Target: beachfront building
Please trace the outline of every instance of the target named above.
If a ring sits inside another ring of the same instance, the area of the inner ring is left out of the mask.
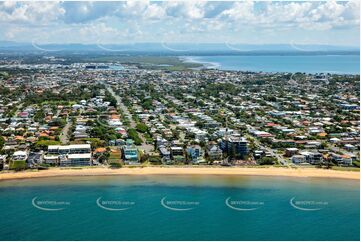
[[[61,166],[90,166],[91,164],[91,155],[90,153],[86,153],[84,154],[70,154],[66,156],[61,156],[59,160],[60,167]]]
[[[55,155],[49,154],[50,155],[45,155],[44,158],[44,163],[50,165],[54,166],[59,165],[59,155]]]
[[[305,157],[304,155],[293,155],[291,159],[292,161],[292,163],[297,164],[301,164],[306,162]]]
[[[220,145],[222,150],[227,153],[230,157],[240,159],[244,159],[248,153],[248,142],[245,138],[240,136],[241,135],[233,135],[223,139]]]
[[[315,165],[319,164],[323,162],[323,157],[321,153],[317,152],[313,152],[303,151],[305,152],[300,152],[300,155],[303,155],[305,157],[305,161],[310,164]]]
[[[66,146],[58,145],[52,145],[48,146],[48,154],[60,154],[58,155],[65,154],[82,154],[91,153],[91,148],[90,144],[76,144],[72,145],[64,145]]]
[[[214,144],[215,145],[212,145],[208,146],[206,151],[207,153],[208,158],[210,161],[221,160],[222,160],[223,155],[223,151],[222,150],[219,146]]]
[[[171,156],[169,149],[163,146],[159,147],[159,152],[163,163],[168,164],[172,163],[171,162],[171,158],[170,154]]]
[[[51,165],[70,166],[90,166],[92,163],[92,159],[91,148],[90,144],[76,144],[72,145],[67,145],[63,146],[59,145],[52,145],[48,146],[48,153],[44,157],[44,162]]]
[[[340,166],[351,166],[352,164],[352,158],[350,156],[346,155],[341,155],[333,153],[331,153],[331,160],[335,163]]]
[[[174,146],[170,147],[170,149],[171,159],[175,162],[184,162],[185,160],[183,149],[182,147]]]
[[[0,155],[0,170],[3,170],[5,166],[7,158],[7,155]]]
[[[123,150],[122,155],[123,153],[123,159],[126,164],[139,164],[138,149],[133,145],[126,145],[121,149]]]
[[[191,161],[193,163],[197,164],[205,162],[204,156],[204,152],[200,146],[198,145],[194,145],[187,147],[187,149],[186,149],[188,157]]]
[[[17,161],[23,160],[23,161],[27,160],[28,156],[28,152],[24,151],[16,151],[12,156],[12,160]]]

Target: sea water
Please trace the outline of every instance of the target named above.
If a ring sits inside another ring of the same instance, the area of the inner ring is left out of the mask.
[[[328,179],[248,176],[178,175],[149,176],[141,175],[139,176],[104,176],[82,177],[45,178],[1,181],[0,186],[0,206],[1,210],[0,233],[0,240],[359,240],[360,228],[360,194],[359,181],[327,178]]]

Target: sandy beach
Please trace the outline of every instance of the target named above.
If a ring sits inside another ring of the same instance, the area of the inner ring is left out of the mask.
[[[275,167],[259,168],[222,167],[142,167],[113,169],[98,167],[94,167],[90,168],[50,168],[52,169],[38,171],[34,170],[30,170],[18,172],[9,171],[0,173],[0,180],[21,179],[33,178],[52,177],[83,176],[123,175],[233,175],[268,176],[304,177],[323,178],[353,179],[356,180],[360,179],[360,173],[356,171],[347,171],[329,170],[313,168],[279,168]]]

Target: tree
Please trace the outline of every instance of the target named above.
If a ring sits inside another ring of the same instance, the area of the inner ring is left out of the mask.
[[[144,133],[148,132],[148,126],[146,124],[142,123],[138,123],[136,126],[137,131],[142,132],[140,133]]]
[[[0,137],[0,149],[1,151],[5,143],[5,139],[1,136]]]
[[[40,110],[37,110],[34,116],[34,120],[37,122],[43,123],[45,116],[45,115],[42,109],[38,109]]]
[[[204,129],[204,123],[200,121],[197,121],[195,125],[196,126],[202,129],[203,127]]]
[[[89,142],[91,143],[91,147],[93,150],[97,148],[102,147],[105,145],[105,141],[98,138],[84,138],[80,140],[84,142]]]
[[[133,140],[135,145],[140,145],[142,144],[142,140],[141,139],[138,135],[137,131],[134,129],[129,129],[128,132],[128,137],[132,139]]]
[[[40,140],[36,142],[35,145],[35,149],[40,149],[44,150],[50,145],[60,145],[60,142],[59,141],[49,140]]]
[[[143,108],[148,110],[153,108],[152,103],[152,101],[148,99],[148,100],[143,101],[141,104],[141,105]]]
[[[58,118],[53,120],[49,123],[49,126],[57,126],[64,127],[66,125],[66,121],[67,120]]]
[[[10,164],[10,169],[18,171],[23,170],[26,168],[26,161],[24,160],[15,160],[17,161],[12,161]]]
[[[107,141],[116,139],[121,137],[121,135],[117,133],[116,132],[113,128],[110,128],[97,124],[97,126],[94,126],[90,131],[90,133],[91,137],[96,138]]]

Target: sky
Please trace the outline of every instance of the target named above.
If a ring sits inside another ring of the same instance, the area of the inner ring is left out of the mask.
[[[155,1],[144,1],[90,2],[86,1],[76,2],[64,1],[18,2],[12,1],[0,1],[0,40],[32,43],[75,43],[92,44],[96,43],[107,44],[140,43],[154,42],[161,43],[208,43],[249,44],[310,44],[352,46],[359,46],[360,38],[360,2],[356,0],[339,2],[333,1],[297,1],[293,2],[285,1],[265,1],[261,2],[247,1]]]

